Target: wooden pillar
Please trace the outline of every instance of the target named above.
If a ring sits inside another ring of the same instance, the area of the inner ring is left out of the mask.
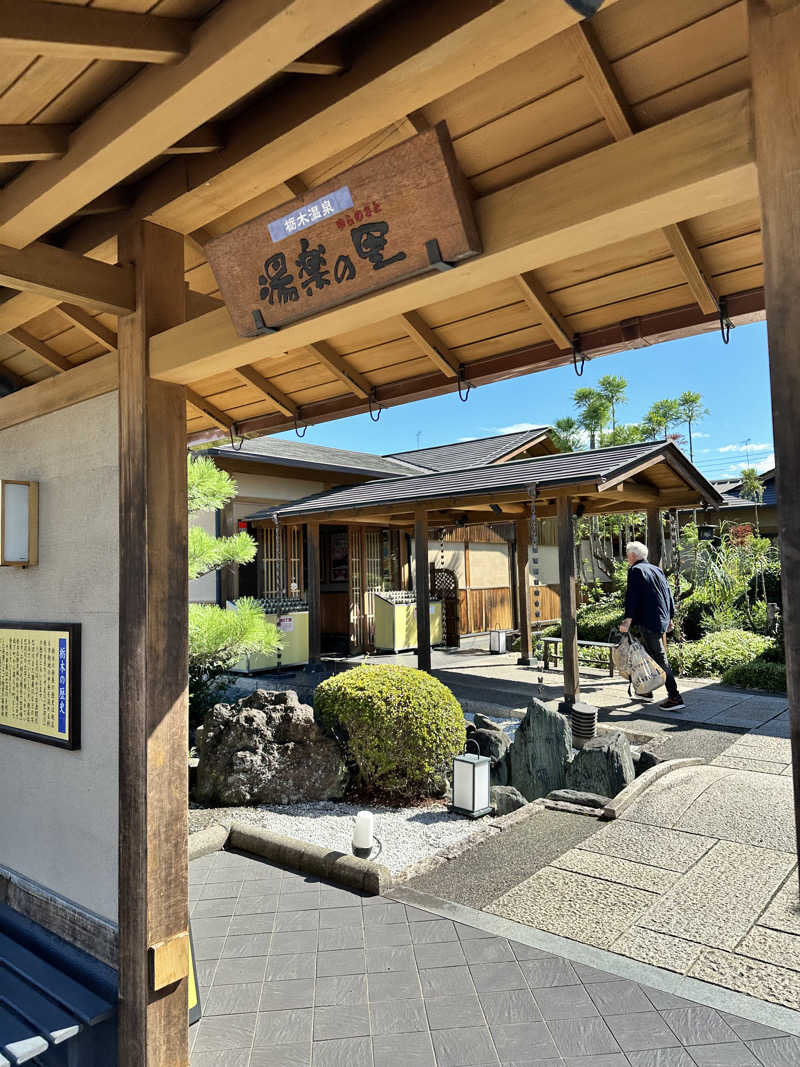
[[[647,535],[648,561],[657,566],[661,566],[662,552],[662,529],[661,514],[658,508],[649,508],[647,511]]]
[[[474,629],[472,613],[471,596],[471,574],[469,538],[467,534],[464,541],[464,561],[466,609],[467,633],[473,633]]]
[[[223,568],[220,574],[220,596],[223,608],[227,601],[235,602],[239,594],[239,568],[237,564]],[[220,536],[229,537],[234,536],[237,530],[233,507],[233,501],[229,501],[225,506],[220,514]]]
[[[415,511],[415,560],[418,669],[430,672],[431,668],[430,623],[430,603],[428,577],[428,529],[427,514],[424,509],[417,507]]]
[[[148,338],[184,321],[183,236],[145,222],[119,235],[119,260],[135,266],[137,310],[119,319],[120,595],[119,810],[119,1067],[185,1067],[188,1063],[188,795],[186,761],[188,738],[188,627],[186,405],[184,388],[149,378]],[[153,961],[174,957],[176,980],[157,989]]]
[[[410,587],[408,557],[408,536],[405,529],[398,530],[399,548],[400,584],[400,590],[406,590]]]
[[[796,350],[800,331],[800,207],[800,63],[800,5],[773,16],[765,4],[749,0],[751,78],[753,90],[757,164],[762,213],[766,302],[777,487],[779,540],[782,566],[782,591],[797,841],[800,851],[800,451],[797,446],[797,427],[800,420],[800,361]]]
[[[560,593],[561,626],[563,653],[564,699],[568,704],[580,699],[580,687],[578,661],[576,613],[576,587],[572,499],[568,497],[559,497],[557,504],[558,526],[558,554]]]
[[[517,661],[519,665],[530,665],[533,657],[532,650],[530,607],[529,519],[526,515],[515,521],[516,537],[516,553],[517,575],[516,587],[517,599],[517,615],[520,634],[520,655]]]
[[[309,612],[309,662],[318,662],[321,657],[321,610],[320,581],[320,530],[319,521],[311,519],[307,522],[306,527],[307,571],[307,600]]]

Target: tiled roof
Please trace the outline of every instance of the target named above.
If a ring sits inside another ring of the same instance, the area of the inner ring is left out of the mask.
[[[391,454],[391,458],[411,463],[419,467],[438,472],[464,469],[468,467],[496,463],[505,456],[537,440],[548,432],[549,426],[540,426],[528,430],[492,437],[464,441],[427,448]]]
[[[344,450],[270,436],[246,440],[240,449],[229,445],[215,446],[204,454],[277,462],[283,465],[319,470],[361,473],[375,477],[402,477],[419,473],[424,469],[411,463],[393,458],[366,453]]]

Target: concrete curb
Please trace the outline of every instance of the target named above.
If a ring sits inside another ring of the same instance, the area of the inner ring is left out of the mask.
[[[382,865],[339,852],[327,850],[319,846],[239,822],[233,822],[228,839],[228,846],[262,856],[279,864],[322,877],[376,896],[385,892],[392,886],[392,878],[388,869]]]
[[[224,848],[229,836],[229,831],[225,826],[219,823],[215,823],[202,830],[189,834],[188,841],[188,857],[191,861]]]
[[[646,789],[656,781],[670,772],[686,767],[707,764],[706,760],[700,757],[667,760],[651,768],[638,777],[619,793],[600,813],[603,819],[612,820],[618,818],[630,805],[644,793]]]

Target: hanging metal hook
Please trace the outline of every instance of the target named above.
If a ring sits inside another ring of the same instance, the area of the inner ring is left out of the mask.
[[[578,377],[583,376],[585,366],[586,358],[582,351],[580,334],[574,334],[572,341],[572,358],[574,371]],[[580,369],[578,369],[578,357],[580,357]]]
[[[375,423],[379,422],[383,410],[377,399],[377,391],[375,387],[373,387],[370,392],[368,399],[370,420]],[[374,405],[378,405],[375,410]]]
[[[466,378],[465,368],[463,364],[460,364],[458,370],[457,386],[459,399],[464,403],[466,403],[469,397],[472,387],[471,383]],[[466,390],[463,389],[464,385],[466,385]]]
[[[300,431],[297,419],[295,417],[294,423],[294,427],[297,438],[304,438],[307,432],[308,426],[304,426],[302,434]]]
[[[234,433],[235,423],[231,425],[229,430],[230,434],[231,448],[237,452],[241,451],[245,442],[244,438],[240,436],[239,439],[239,443],[238,448],[234,441]]]
[[[722,340],[725,345],[729,344],[731,329],[735,328],[728,315],[727,297],[723,295],[719,299],[718,304],[720,329]]]

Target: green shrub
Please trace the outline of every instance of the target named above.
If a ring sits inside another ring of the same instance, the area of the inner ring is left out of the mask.
[[[703,635],[702,622],[703,616],[714,609],[717,600],[712,591],[708,589],[701,589],[695,591],[692,595],[679,603],[678,608],[678,619],[681,631],[687,640],[694,641],[699,639]]]
[[[624,617],[624,605],[617,597],[605,599],[595,604],[583,605],[578,609],[576,617],[578,636],[579,640],[607,641],[611,631],[615,630]]]
[[[429,791],[443,777],[452,758],[463,749],[466,737],[464,717],[460,704],[448,688],[430,675],[412,668],[392,665],[365,665],[328,678],[317,687],[314,697],[315,716],[322,727],[345,740],[349,755],[358,768],[363,784],[386,793],[411,796]]]
[[[787,684],[785,664],[781,662],[775,662],[762,657],[758,657],[748,662],[730,668],[723,673],[722,680],[725,684],[750,689],[759,689],[777,693],[786,693]]]
[[[711,677],[721,675],[731,668],[748,663],[760,656],[773,644],[770,638],[740,629],[711,633],[697,641],[671,645],[669,653],[671,664],[676,672],[682,675],[692,677]]]
[[[760,573],[753,574],[748,583],[748,594],[751,602],[763,598],[765,587],[767,601],[781,604],[781,566],[779,560],[772,560],[765,563],[763,567],[763,585]]]
[[[706,634],[728,630],[741,629],[757,629],[749,626],[749,621],[744,611],[729,603],[721,603],[714,606],[702,615],[700,625],[702,633]]]

